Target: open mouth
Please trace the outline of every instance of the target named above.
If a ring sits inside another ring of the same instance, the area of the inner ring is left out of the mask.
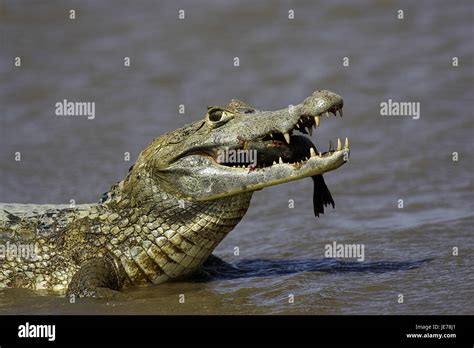
[[[183,146],[188,145],[188,149],[178,155],[160,170],[166,180],[170,180],[166,173],[177,174],[171,177],[180,180],[180,195],[202,201],[221,198],[252,191],[309,177],[313,179],[315,189],[313,199],[316,216],[324,211],[324,206],[335,205],[321,175],[334,170],[348,162],[350,152],[348,140],[337,139],[326,151],[319,151],[310,138],[314,129],[320,127],[324,118],[339,114],[342,118],[343,99],[338,95],[327,90],[317,90],[301,103],[285,109],[269,111],[242,112],[231,105],[228,109],[224,107],[211,107],[205,117],[204,122],[198,123],[200,133],[195,136],[191,134]],[[205,141],[198,140],[204,135]],[[223,118],[223,123],[216,123]]]
[[[285,132],[271,132],[253,140],[242,140],[240,146],[226,151],[234,152],[227,156],[217,156],[216,154],[207,152],[207,155],[211,157],[220,165],[237,169],[252,170],[260,170],[277,165],[286,164],[290,164],[296,168],[300,167],[307,163],[310,158],[315,157],[323,158],[333,156],[336,152],[349,149],[349,143],[347,137],[343,143],[339,137],[334,145],[330,140],[328,151],[319,152],[311,141],[311,137],[314,129],[320,126],[322,118],[339,115],[343,117],[342,103],[330,106],[330,107],[316,116],[307,115],[303,114],[290,129]]]

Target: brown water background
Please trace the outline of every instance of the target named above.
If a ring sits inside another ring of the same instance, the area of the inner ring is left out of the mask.
[[[0,6],[0,176],[0,201],[23,203],[93,203],[116,181],[122,179],[142,148],[154,137],[202,117],[207,105],[222,104],[237,97],[260,109],[279,109],[301,101],[316,89],[328,89],[344,96],[344,118],[324,119],[313,138],[319,147],[327,148],[328,140],[348,136],[352,145],[349,164],[325,176],[337,206],[318,220],[312,214],[312,183],[310,178],[256,192],[246,217],[216,249],[215,254],[232,263],[250,260],[276,260],[274,266],[260,261],[255,269],[282,267],[292,260],[323,261],[326,268],[269,276],[252,276],[201,283],[172,283],[126,290],[126,300],[96,301],[70,304],[63,298],[17,289],[0,290],[0,313],[78,313],[345,314],[474,314],[474,289],[473,116],[473,1],[156,1],[1,1]],[[324,246],[332,242],[365,244],[365,272],[343,271],[324,259]],[[96,118],[54,116],[55,103],[63,100],[96,102]],[[380,103],[389,100],[421,103],[421,118],[380,116]],[[393,262],[394,270],[387,271],[375,265],[380,261]],[[396,266],[430,258],[416,268]],[[22,57],[22,68],[13,66],[15,56]],[[131,56],[131,67],[123,67],[123,57]],[[68,19],[68,10],[76,9],[76,20]],[[178,20],[178,9],[185,9],[185,20]],[[180,103],[187,107],[184,115],[177,113]],[[404,20],[397,19],[397,10],[404,9]],[[240,67],[233,67],[233,57],[240,57]],[[295,20],[288,20],[288,10],[294,9]],[[452,57],[459,57],[459,66],[453,68]],[[288,209],[288,199],[294,199],[295,209]],[[124,161],[124,152],[131,153],[131,162]],[[459,152],[459,161],[452,161],[452,152]],[[21,163],[14,160],[15,152],[21,152]],[[178,303],[180,293],[186,296],[185,304]],[[404,209],[397,208],[399,198],[404,200]],[[343,67],[343,57],[349,57],[349,66]],[[234,247],[240,247],[240,256],[234,256]],[[453,256],[453,247],[459,247],[459,256]],[[405,302],[397,302],[401,293]],[[287,301],[293,293],[294,303]]]

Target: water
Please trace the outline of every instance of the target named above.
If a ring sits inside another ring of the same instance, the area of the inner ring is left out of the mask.
[[[94,202],[116,181],[122,179],[131,163],[124,161],[124,153],[129,151],[132,161],[152,138],[202,117],[207,105],[222,104],[237,97],[260,109],[274,110],[301,101],[315,89],[328,89],[344,96],[344,119],[323,119],[313,139],[321,148],[327,148],[328,140],[348,136],[351,144],[351,162],[325,177],[337,206],[318,220],[312,214],[312,181],[308,179],[255,192],[250,209],[243,220],[216,249],[215,254],[230,262],[251,267],[240,276],[195,283],[174,283],[129,289],[121,299],[70,304],[64,298],[18,289],[0,290],[0,313],[95,313],[356,314],[474,314],[472,263],[474,259],[473,146],[473,4],[468,1],[450,2],[448,7],[443,1],[356,2],[328,1],[316,5],[312,2],[241,1],[230,4],[218,1],[181,2],[72,1],[26,2],[7,1],[0,4],[1,148],[0,202],[68,204],[72,198],[78,203]],[[365,244],[365,261],[352,267],[324,258],[324,246],[332,242]],[[54,116],[54,103],[64,100],[96,101],[96,119]],[[380,103],[388,100],[421,102],[421,117],[380,117]],[[77,20],[71,21],[66,17],[69,9],[77,9]],[[22,56],[22,68],[12,67],[15,56]],[[186,20],[177,20],[177,10],[185,9]],[[123,68],[123,57],[131,57],[131,67]],[[295,20],[288,20],[288,9],[295,9]],[[404,9],[404,20],[397,20],[397,9]],[[184,116],[177,113],[180,103],[187,107]],[[240,67],[233,67],[233,57],[240,57]],[[452,67],[452,57],[459,57],[459,67]],[[349,57],[349,67],[342,66],[342,57]],[[288,209],[288,199],[296,201],[294,209]],[[459,152],[459,161],[452,161],[452,152]],[[14,161],[15,152],[21,152],[21,162]],[[185,294],[185,304],[179,304],[179,294]],[[398,210],[398,200],[403,198],[404,208]],[[459,247],[459,256],[453,256],[453,247]],[[239,247],[240,256],[234,256],[234,247]]]

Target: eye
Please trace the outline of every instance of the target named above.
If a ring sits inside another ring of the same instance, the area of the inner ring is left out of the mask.
[[[220,121],[223,115],[223,111],[218,109],[215,109],[209,113],[209,120],[213,121],[214,122]]]
[[[234,113],[226,109],[219,107],[210,107],[208,108],[207,117],[207,122],[211,127],[215,128],[220,126],[228,121],[234,117]]]

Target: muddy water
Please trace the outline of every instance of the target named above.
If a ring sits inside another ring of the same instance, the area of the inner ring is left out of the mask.
[[[45,203],[94,202],[110,185],[124,176],[131,163],[124,160],[124,153],[129,151],[132,161],[151,138],[201,117],[207,105],[224,103],[237,97],[258,108],[273,110],[300,101],[316,89],[329,89],[344,96],[344,119],[324,119],[313,139],[319,147],[327,148],[328,140],[348,136],[352,145],[350,163],[325,177],[337,207],[316,220],[312,212],[312,181],[308,179],[256,192],[247,216],[216,250],[214,254],[241,267],[239,276],[230,276],[203,283],[176,283],[129,289],[121,299],[70,304],[63,298],[17,289],[0,290],[0,313],[253,313],[356,314],[474,313],[472,264],[474,260],[473,145],[473,4],[468,1],[456,1],[444,6],[442,1],[358,2],[327,1],[317,5],[312,2],[239,2],[231,5],[218,1],[191,2],[105,1],[50,1],[46,4],[10,1],[0,4],[1,172],[0,202]],[[95,118],[54,116],[54,104],[64,99],[96,102]],[[364,244],[365,258],[361,263],[353,259],[333,260],[324,257],[325,245],[335,242]],[[380,103],[388,100],[420,103],[420,116],[380,116]],[[16,55],[22,57],[22,68],[12,67]],[[69,9],[76,9],[76,20],[66,18]],[[131,67],[123,67],[123,57],[131,57]],[[185,20],[178,20],[178,9],[185,9]],[[288,20],[288,10],[294,9],[295,20]],[[397,10],[404,9],[404,19],[397,19]],[[185,115],[178,113],[178,105],[185,104]],[[21,162],[14,161],[15,152],[21,152]],[[240,67],[233,67],[234,57],[239,57]],[[349,66],[343,66],[343,57],[349,57]],[[185,294],[185,303],[179,303],[179,294]],[[458,57],[458,67],[453,67],[453,57]],[[234,256],[234,247],[239,247],[240,255]],[[453,152],[458,152],[458,161],[453,161]],[[294,209],[288,207],[290,199],[294,200]]]

